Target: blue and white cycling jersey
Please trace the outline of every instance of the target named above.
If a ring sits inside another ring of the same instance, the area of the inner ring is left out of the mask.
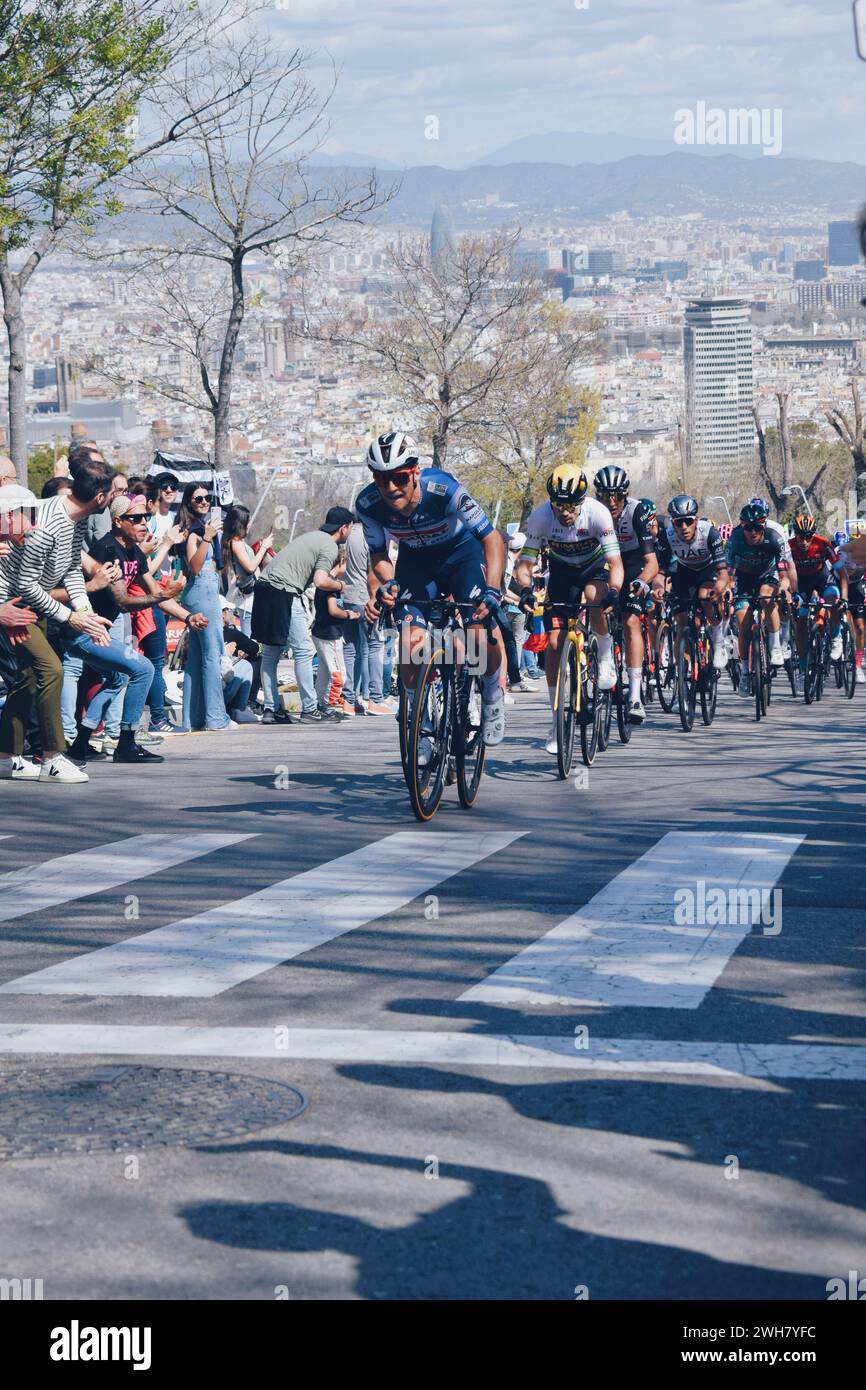
[[[471,496],[463,485],[449,473],[435,468],[423,468],[420,473],[421,497],[419,504],[411,514],[401,514],[391,509],[374,483],[363,489],[356,499],[356,507],[371,554],[386,552],[389,537],[412,550],[437,549],[446,555],[473,536],[479,541],[492,532],[493,528],[483,509]]]

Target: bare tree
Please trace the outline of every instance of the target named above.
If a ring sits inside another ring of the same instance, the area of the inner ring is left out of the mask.
[[[578,369],[599,357],[599,320],[579,320],[559,305],[548,303],[535,312],[519,337],[511,371],[503,375],[492,388],[485,401],[484,419],[473,424],[468,434],[477,460],[466,469],[467,482],[492,505],[499,496],[524,524],[534,505],[542,499],[544,479],[557,463],[568,461],[582,464],[597,429],[600,397],[577,381]],[[500,331],[510,334],[514,325],[507,322]]]
[[[249,306],[243,277],[246,258],[257,252],[279,256],[282,265],[299,265],[312,249],[337,238],[340,226],[359,222],[382,202],[373,174],[357,185],[345,181],[327,188],[309,177],[305,162],[326,133],[325,114],[333,89],[322,97],[308,76],[311,55],[301,48],[288,55],[273,51],[270,39],[242,26],[225,42],[210,49],[207,64],[172,81],[171,103],[178,119],[191,120],[195,129],[174,159],[138,163],[131,181],[140,205],[168,235],[137,249],[134,266],[162,278],[175,312],[172,328],[156,324],[151,338],[176,332],[176,348],[194,363],[196,380],[183,387],[161,375],[138,380],[172,400],[185,401],[212,418],[215,467],[227,468],[234,366],[239,335]],[[184,287],[186,273],[199,266],[219,269],[221,286],[205,304]],[[225,89],[241,93],[231,104],[221,104],[212,123],[196,125],[194,113],[205,99],[214,104]]]
[[[858,512],[866,512],[866,429],[858,379],[852,377],[849,382],[852,400],[852,415],[846,415],[840,408],[834,408],[826,412],[826,418],[833,429],[849,450],[853,464]],[[865,237],[864,224],[861,220],[861,238]]]
[[[335,351],[360,348],[367,359],[385,369],[396,401],[422,436],[432,438],[434,466],[444,467],[454,442],[467,442],[472,432],[488,416],[487,401],[494,389],[502,391],[528,363],[523,338],[544,297],[543,283],[538,277],[514,271],[514,253],[520,231],[489,236],[463,236],[434,258],[427,238],[404,239],[389,247],[389,263],[396,276],[395,311],[386,318],[365,317],[361,322],[329,313],[326,307],[306,303],[307,332],[319,341],[327,341]]]
[[[235,94],[231,88],[205,95],[195,109],[163,121],[160,99],[164,77],[178,62],[189,70],[204,36],[225,31],[227,9],[238,10],[231,0],[220,0],[209,9],[176,0],[94,0],[85,8],[76,0],[1,0],[0,20],[9,22],[3,37],[5,59],[0,77],[0,291],[10,356],[8,387],[10,451],[22,480],[26,478],[25,295],[33,274],[58,245],[74,232],[89,234],[99,220],[121,210],[114,191],[119,172],[174,146],[192,128],[205,128],[214,102],[230,105]],[[138,109],[145,106],[148,135],[138,142],[135,134]]]

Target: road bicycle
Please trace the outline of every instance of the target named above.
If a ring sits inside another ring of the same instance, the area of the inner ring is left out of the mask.
[[[548,610],[562,613],[566,620],[559,657],[555,690],[554,710],[556,731],[558,776],[563,779],[568,776],[572,766],[577,732],[579,728],[582,759],[586,766],[591,766],[599,746],[600,724],[604,711],[598,688],[598,647],[596,635],[589,629],[585,615],[593,608],[607,608],[606,604],[589,604],[571,601],[567,603],[548,603]]]
[[[698,697],[700,700],[702,719],[707,727],[711,724],[716,713],[718,694],[718,683],[713,661],[712,639],[702,600],[696,596],[688,605],[684,627],[677,648],[677,681],[678,709],[681,725],[685,732],[690,732],[693,727]],[[719,605],[715,605],[716,621],[720,620]]]
[[[467,636],[462,614],[472,615],[478,604],[441,600],[412,602],[428,619],[428,641],[423,645],[414,699],[401,681],[398,715],[401,761],[413,812],[420,821],[430,821],[437,812],[446,785],[456,782],[460,804],[467,808],[474,805],[480,787],[485,759],[482,712],[482,676],[467,669],[465,662]],[[489,619],[484,624],[490,635]]]
[[[782,591],[779,595],[780,618],[783,625],[788,624],[788,639],[787,652],[783,646],[783,667],[787,675],[792,696],[795,700],[799,700],[799,662],[794,637],[795,627],[793,606],[786,591]],[[773,677],[775,668],[771,668],[771,680]]]
[[[853,636],[847,618],[848,605],[843,601],[835,607],[814,594],[807,605],[806,666],[803,682],[804,701],[808,704],[820,701],[823,696],[825,684],[833,672],[837,689],[844,689],[847,699],[853,698],[856,681],[856,660]],[[839,633],[842,644],[842,652],[839,658],[831,658],[834,623],[840,619],[842,624]]]

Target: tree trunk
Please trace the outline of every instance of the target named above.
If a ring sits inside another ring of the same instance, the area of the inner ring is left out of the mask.
[[[778,392],[777,397],[779,416],[779,434],[782,476],[780,495],[784,495],[784,491],[791,483],[791,454],[788,417],[788,393]]]
[[[214,412],[214,468],[219,471],[227,471],[231,463],[229,433],[234,361],[239,334],[245,311],[243,268],[244,249],[235,250],[231,265],[232,289],[232,301],[221,355],[216,406]]]
[[[866,450],[862,444],[852,451],[855,474],[855,480],[858,516],[866,516]]]
[[[8,262],[0,265],[0,285],[3,297],[3,316],[7,334],[10,356],[8,376],[9,454],[15,464],[20,484],[27,486],[26,399],[26,339],[21,292],[17,277],[8,269]]]

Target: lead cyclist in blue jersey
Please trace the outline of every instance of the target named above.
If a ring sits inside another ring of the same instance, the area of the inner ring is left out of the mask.
[[[357,496],[356,507],[370,551],[371,595],[366,615],[373,621],[382,606],[393,610],[401,626],[400,673],[406,689],[413,692],[421,665],[412,657],[425,642],[426,619],[416,603],[449,595],[457,602],[477,604],[466,626],[475,633],[475,651],[487,653],[483,669],[483,735],[486,746],[501,743],[505,730],[504,698],[500,686],[501,649],[488,632],[483,642],[484,620],[498,608],[507,547],[481,507],[457,479],[443,470],[422,467],[413,441],[399,431],[378,437],[370,446],[366,460],[375,480]],[[396,566],[392,564],[388,552],[389,537],[398,543]]]

